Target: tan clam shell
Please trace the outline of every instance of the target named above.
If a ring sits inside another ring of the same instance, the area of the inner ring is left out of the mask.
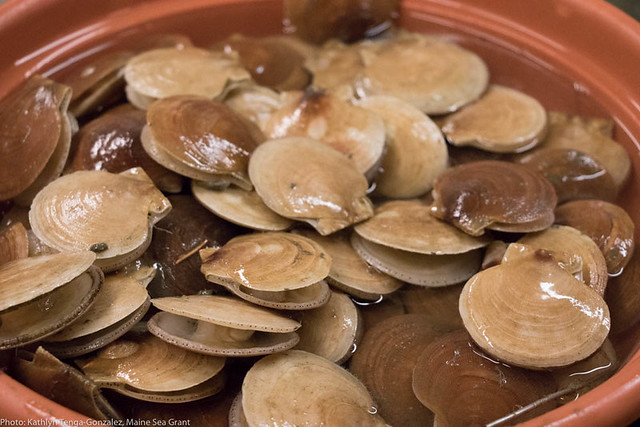
[[[305,310],[317,308],[327,303],[330,298],[331,294],[330,288],[324,280],[303,288],[281,291],[262,291],[254,290],[238,284],[222,284],[225,288],[235,295],[245,300],[258,305],[279,310]]]
[[[249,175],[256,190],[267,206],[284,217],[307,222],[323,235],[327,235],[368,218],[373,215],[373,208],[366,194],[368,186],[366,178],[356,170],[352,162],[336,151],[319,142],[307,138],[293,137],[264,142],[254,151],[249,163]]]
[[[377,244],[364,239],[357,234],[353,234],[351,240],[352,246],[359,256],[379,270],[389,275],[405,282],[420,286],[435,287],[452,285],[464,281],[477,272],[480,266],[482,256],[480,250],[473,250],[461,254],[449,255],[428,255],[404,251]]]
[[[514,153],[526,151],[541,143],[547,130],[547,113],[543,106],[535,99],[517,90],[493,84],[479,100],[459,111],[445,118],[442,127],[442,131],[446,136],[449,142],[457,146],[472,146],[483,150],[500,153]]]
[[[234,238],[219,249],[210,249],[201,251],[202,263],[201,270],[209,281],[219,284],[238,284],[257,291],[276,292],[305,288],[324,279],[330,271],[331,257],[322,247],[312,240],[295,234],[279,232],[269,232],[239,236]]]
[[[375,171],[384,151],[385,143],[385,128],[384,123],[378,115],[341,99],[331,94],[309,90],[304,92],[294,92],[283,98],[282,107],[271,115],[265,126],[264,131],[268,138],[275,139],[289,137],[307,137],[320,141],[342,153],[354,162],[358,171],[366,175]]]
[[[386,202],[376,208],[374,216],[368,220],[355,226],[354,230],[362,238],[377,244],[409,252],[430,255],[451,255],[463,253],[487,246],[490,240],[487,236],[475,237],[461,231],[453,226],[438,219],[430,214],[430,206],[421,200],[413,199],[411,200],[399,200]]]
[[[332,291],[330,301],[321,307],[303,312],[301,317],[302,327],[298,332],[301,341],[294,348],[319,355],[337,364],[341,364],[348,360],[354,352],[362,331],[362,324],[358,310],[348,295]]]
[[[358,45],[346,45],[336,40],[333,40],[326,43],[305,61],[305,66],[313,73],[313,86],[319,88],[331,91],[347,86],[352,87],[364,70],[364,63],[360,55]]]
[[[355,251],[350,242],[349,234],[341,232],[328,236],[320,236],[314,231],[301,229],[294,232],[315,241],[323,247],[332,258],[331,269],[326,280],[334,287],[355,297],[367,300],[377,300],[381,296],[390,294],[400,288],[404,283],[376,269],[365,262]]]
[[[130,59],[125,67],[124,75],[130,92],[141,94],[143,98],[158,99],[178,95],[196,95],[212,99],[223,94],[230,86],[250,79],[249,73],[244,69],[235,55],[230,55],[223,52],[214,52],[192,47],[186,47],[182,49],[168,48],[156,49],[144,52]],[[139,108],[145,109],[149,105],[135,103],[140,100],[135,98],[129,100]]]
[[[135,341],[128,338],[122,338],[108,345],[93,356],[76,362],[87,376],[103,388],[110,388],[120,393],[144,400],[175,402],[195,400],[214,394],[221,389],[219,384],[212,388],[211,380],[220,378],[225,362],[225,358],[201,355],[170,345],[150,334],[135,336]]]
[[[195,198],[208,210],[220,217],[226,220],[247,228],[263,231],[280,231],[288,229],[293,225],[293,221],[277,214],[267,207],[258,194],[254,191],[247,191],[239,188],[231,187],[220,190],[211,189],[196,181],[192,181],[192,192]]]
[[[225,96],[224,103],[230,107],[235,111],[256,125],[261,129],[264,130],[269,117],[282,106],[281,96],[278,93],[268,88],[260,86],[248,86],[241,86],[231,91]]]
[[[399,99],[387,96],[371,96],[358,101],[358,105],[380,116],[384,121],[386,132],[386,150],[381,163],[381,173],[376,178],[376,193],[386,197],[401,198],[407,198],[420,196],[431,189],[437,176],[448,167],[448,156],[446,143],[439,128],[430,118],[410,104]]]
[[[372,95],[391,95],[406,101],[427,114],[442,114],[452,112],[480,97],[488,86],[489,73],[486,65],[480,57],[473,53],[456,45],[437,38],[416,34],[405,34],[397,38],[378,42],[362,43],[361,54],[365,67],[362,78],[356,83],[358,93],[364,97]]]
[[[114,270],[136,258],[149,246],[151,236],[150,227],[162,218],[167,215],[171,207],[170,203],[151,182],[141,169],[133,169],[119,174],[113,174],[101,171],[80,171],[62,177],[50,184],[36,196],[29,213],[31,226],[36,236],[48,246],[61,251],[70,250],[89,250],[94,244],[107,243],[107,249],[97,253],[97,264],[106,270]]]
[[[21,222],[17,222],[3,229],[0,229],[0,266],[9,262],[20,259],[27,258],[29,255],[29,241],[27,231]]]
[[[568,226],[554,225],[546,230],[536,233],[529,234],[521,238],[518,242],[536,249],[543,249],[557,253],[564,253],[570,256],[575,255],[579,257],[582,261],[582,280],[590,287],[603,297],[607,285],[608,277],[606,261],[597,244],[588,236],[576,229]]]
[[[320,356],[298,350],[290,350],[283,353],[268,356],[255,363],[245,377],[242,387],[242,408],[249,425],[283,425],[287,423],[291,425],[384,425],[382,419],[375,414],[374,402],[365,387],[351,374],[339,366]]]
[[[251,187],[247,174],[247,167],[250,155],[258,143],[244,119],[230,108],[220,102],[196,96],[173,96],[155,102],[147,112],[147,124],[141,134],[141,141],[144,149],[153,159],[165,167],[181,175],[198,180],[215,183],[222,182],[231,182],[249,191]]]
[[[228,422],[229,427],[249,427],[242,406],[242,394],[241,392],[236,395],[229,410]]]
[[[508,364],[534,369],[565,366],[588,357],[602,345],[610,329],[610,317],[607,305],[597,292],[586,286],[561,267],[550,252],[543,250],[535,250],[477,274],[467,282],[461,294],[459,308],[465,327],[477,344],[489,354]]]
[[[45,169],[61,141],[61,136],[65,135],[64,126],[69,123],[66,111],[71,95],[69,88],[39,76],[35,76],[1,100],[0,107],[0,121],[3,125],[0,135],[3,144],[0,153],[0,200],[11,199],[29,188]],[[66,136],[70,139],[70,128]]]

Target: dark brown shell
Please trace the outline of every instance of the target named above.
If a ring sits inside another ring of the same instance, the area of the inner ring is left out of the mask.
[[[629,262],[620,275],[611,278],[605,294],[605,300],[610,309],[612,326],[612,333],[617,334],[627,331],[633,326],[640,322],[640,253],[635,252]]]

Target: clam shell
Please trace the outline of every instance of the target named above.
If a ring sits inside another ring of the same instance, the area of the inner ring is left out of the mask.
[[[336,233],[330,236],[320,236],[315,231],[301,229],[293,232],[313,240],[323,247],[332,258],[331,267],[329,275],[326,279],[332,286],[355,297],[367,300],[376,300],[397,290],[404,284],[400,281],[374,268],[368,264],[356,253],[351,245],[348,233]]]
[[[406,313],[411,314],[420,314],[429,318],[431,324],[438,326],[442,329],[454,330],[463,328],[463,323],[458,308],[460,295],[464,284],[457,284],[455,285],[437,288],[411,287],[402,290],[399,294],[402,304]]]
[[[343,364],[354,352],[362,331],[362,326],[357,308],[348,295],[332,291],[330,300],[323,306],[315,309],[302,312],[301,319],[302,327],[298,332],[301,341],[296,345],[296,349],[305,351],[319,355],[337,364]]]
[[[191,47],[180,49],[171,48],[155,49],[141,53],[129,60],[125,68],[124,74],[130,93],[134,91],[147,98],[155,99],[164,98],[176,95],[194,95],[212,99],[221,95],[230,85],[249,80],[251,76],[242,66],[236,56],[220,52],[212,52],[202,49]],[[137,105],[134,98],[129,100],[140,108],[146,109],[147,105]]]
[[[477,237],[471,236],[440,220],[430,214],[430,206],[419,199],[386,202],[376,208],[374,216],[368,220],[355,226],[354,230],[360,237],[374,243],[392,248],[415,253],[430,255],[450,255],[463,253],[486,246],[490,240],[485,236]]]
[[[603,296],[607,285],[608,278],[606,261],[597,244],[588,236],[576,229],[568,226],[564,226],[554,225],[546,230],[524,236],[518,242],[534,249],[544,249],[559,254],[564,253],[569,256],[579,256],[582,262],[582,280],[591,288]]]
[[[281,108],[282,101],[280,95],[276,92],[270,89],[260,86],[241,86],[229,92],[225,97],[224,103],[230,107],[235,111],[256,125],[261,129],[264,130],[267,122],[272,113]]]
[[[540,175],[520,165],[499,161],[482,161],[457,166],[447,170],[436,179],[432,194],[435,199],[430,211],[433,215],[450,223],[471,235],[482,235],[485,228],[511,232],[529,232],[543,230],[553,223],[554,216],[553,212],[557,199],[555,192],[551,184]]]
[[[240,392],[234,399],[231,406],[229,410],[228,419],[229,427],[249,427],[248,423],[244,414],[244,411],[242,407],[242,393]]]
[[[568,365],[591,355],[602,345],[610,329],[610,318],[608,306],[596,291],[586,286],[561,267],[548,251],[536,250],[478,273],[467,282],[461,294],[459,308],[465,327],[475,342],[487,353],[508,364],[534,369],[543,369]]]
[[[133,169],[119,174],[113,174],[101,171],[80,171],[62,177],[50,184],[37,195],[32,205],[29,215],[32,228],[37,237],[47,245],[60,251],[71,250],[89,250],[93,245],[105,243],[107,248],[97,253],[97,264],[107,270],[114,270],[139,256],[149,246],[151,235],[149,228],[168,213],[172,206],[141,169]]]
[[[327,359],[304,351],[290,350],[286,352],[267,356],[254,364],[245,377],[242,388],[242,405],[245,416],[249,425],[282,425],[286,423],[293,425],[311,424],[316,425],[384,425],[382,419],[376,414],[374,403],[366,388],[350,373]]]
[[[226,220],[241,226],[261,231],[280,231],[288,229],[293,225],[293,221],[277,214],[267,207],[255,191],[247,191],[239,188],[231,187],[220,190],[211,189],[195,181],[192,181],[192,192],[195,198],[208,210],[220,217]]]
[[[281,291],[259,291],[237,284],[222,284],[226,289],[235,295],[247,301],[262,306],[282,310],[304,310],[313,309],[322,306],[330,299],[331,293],[330,288],[324,280],[303,288]]]
[[[313,73],[313,83],[314,87],[334,91],[346,86],[350,87],[354,85],[360,75],[364,70],[364,63],[360,55],[358,45],[346,45],[336,40],[333,40],[326,43],[313,55],[306,59],[305,65]]]
[[[19,221],[9,226],[0,230],[0,266],[9,262],[29,257],[29,243],[27,231]]]
[[[404,100],[429,115],[449,113],[479,98],[488,86],[489,74],[486,64],[475,54],[456,45],[437,38],[416,34],[405,34],[399,38],[361,45],[361,53],[365,66],[363,76],[356,84],[358,92],[364,97],[374,95],[389,95]]]
[[[481,267],[482,270],[498,265],[501,263],[507,249],[508,245],[506,242],[499,240],[495,240],[488,245],[485,251]]]
[[[599,247],[605,258],[608,274],[615,275],[621,273],[633,254],[635,245],[634,236],[635,227],[632,220],[624,209],[608,202],[596,200],[585,200],[566,203],[556,209],[555,214],[557,224],[566,225],[575,228],[592,239]]]
[[[502,153],[514,153],[526,151],[541,143],[547,131],[547,113],[543,106],[535,99],[517,90],[493,84],[479,100],[459,111],[445,118],[441,129],[451,144],[458,146],[472,146],[488,151]]]
[[[617,335],[629,330],[633,326],[637,325],[640,320],[640,252],[634,252],[629,262],[622,272],[617,276],[610,279],[611,283],[607,288],[605,299],[610,309],[612,318],[612,332]]]
[[[365,177],[356,170],[352,162],[341,154],[319,142],[307,138],[293,137],[263,143],[254,151],[249,163],[249,174],[257,192],[268,207],[284,217],[309,222],[321,235],[327,235],[368,218],[373,214],[371,202],[366,196],[368,185]]]
[[[323,92],[307,91],[302,93],[292,93],[283,99],[281,108],[270,115],[264,129],[268,138],[275,139],[289,137],[307,137],[320,141],[343,154],[354,162],[357,170],[366,175],[375,171],[384,151],[385,143],[385,128],[384,123],[378,115],[360,107],[340,99],[336,96]]]
[[[0,138],[3,142],[0,154],[0,200],[11,199],[24,191],[35,182],[37,177],[42,173],[59,144],[64,124],[67,120],[66,111],[71,95],[69,88],[39,76],[35,76],[1,100],[0,105],[0,123],[3,123]]]
[[[201,97],[191,96],[175,96],[160,100],[152,105],[147,112],[147,126],[142,130],[141,139],[143,147],[152,158],[165,167],[181,175],[206,182],[231,182],[249,191],[251,187],[247,174],[248,157],[258,144],[244,119],[224,104]]]
[[[399,280],[419,286],[436,287],[452,285],[466,280],[479,270],[481,259],[481,254],[479,250],[475,250],[455,255],[428,255],[398,250],[368,241],[354,233],[351,239],[351,244],[360,257],[379,270]]]
[[[437,125],[427,116],[411,105],[399,99],[387,96],[372,96],[361,100],[356,104],[378,115],[383,119],[386,131],[386,150],[381,163],[382,172],[376,178],[376,193],[386,197],[401,198],[408,198],[420,196],[431,189],[435,180],[448,166],[448,156],[446,143]]]

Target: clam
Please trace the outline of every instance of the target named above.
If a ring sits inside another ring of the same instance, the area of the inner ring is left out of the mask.
[[[242,229],[213,215],[200,205],[193,197],[186,195],[173,195],[168,197],[173,207],[170,213],[155,225],[149,252],[159,265],[161,269],[163,281],[162,285],[159,289],[152,284],[149,289],[153,297],[168,296],[176,296],[186,294],[194,294],[210,289],[210,285],[200,271],[201,263],[199,257],[193,252],[206,245],[219,246],[224,244],[233,237],[241,233]]]
[[[336,40],[331,40],[325,44],[306,60],[305,65],[313,73],[313,86],[320,89],[325,89],[331,92],[347,87],[351,88],[364,70],[364,64],[360,55],[358,45],[346,45]]]
[[[118,173],[134,167],[142,167],[157,187],[163,191],[174,193],[180,192],[183,184],[182,177],[166,169],[151,159],[142,147],[140,140],[141,132],[146,123],[145,112],[134,108],[129,105],[124,105],[113,109],[82,127],[74,139],[78,145],[68,168],[70,171],[87,170],[103,170],[114,173]]]
[[[420,314],[429,318],[432,325],[438,325],[443,329],[447,329],[454,330],[463,328],[462,320],[460,316],[458,307],[460,294],[462,293],[463,283],[450,286],[437,288],[411,287],[402,290],[399,294],[406,313],[413,314]]]
[[[354,229],[357,234],[364,239],[377,244],[409,252],[430,255],[449,255],[460,254],[484,247],[490,242],[486,236],[474,237],[430,215],[430,206],[417,198],[412,200],[401,200],[386,202],[376,207],[374,216],[368,220],[355,226]]]
[[[107,276],[91,307],[71,324],[55,334],[46,338],[43,344],[47,350],[59,357],[70,358],[82,355],[103,347],[119,338],[140,321],[150,307],[150,300],[144,285],[134,278],[124,274]]]
[[[0,266],[0,350],[22,346],[53,334],[71,323],[87,311],[93,303],[104,280],[102,272],[92,265],[95,259],[95,253],[86,252],[65,252],[58,254],[21,259]]]
[[[483,351],[503,362],[511,365],[537,369],[565,366],[590,356],[602,345],[610,330],[610,318],[608,306],[598,293],[575,278],[561,266],[551,253],[543,249],[527,249],[520,255],[477,274],[466,283],[460,298],[459,308],[465,327],[473,339]]]
[[[331,268],[326,281],[334,287],[352,296],[366,300],[376,300],[397,290],[403,285],[400,281],[376,269],[365,262],[354,250],[350,242],[349,234],[344,232],[335,233],[330,236],[321,236],[311,230],[300,229],[293,232],[315,241],[332,257]]]
[[[242,387],[242,408],[248,424],[265,426],[296,425],[361,425],[374,426],[385,425],[383,420],[376,413],[377,409],[367,389],[352,374],[325,358],[304,351],[290,350],[285,352],[267,356],[256,362],[246,375]]]
[[[256,140],[246,121],[231,109],[220,102],[196,96],[173,96],[155,102],[147,111],[147,124],[141,134],[142,145],[147,153],[156,161],[165,167],[181,175],[212,184],[224,184],[233,183],[249,191],[252,187],[247,174],[247,167],[250,155],[260,141]]]
[[[224,103],[230,107],[236,112],[256,125],[261,129],[264,130],[267,122],[272,113],[281,108],[282,101],[280,95],[276,92],[270,89],[260,86],[247,86],[239,87],[231,91],[225,96]]]
[[[386,197],[401,198],[407,198],[416,197],[424,194],[431,189],[435,180],[448,166],[448,159],[447,148],[443,137],[437,125],[427,116],[413,106],[399,99],[387,96],[371,96],[359,101],[357,105],[379,115],[384,121],[386,132],[386,151],[381,163],[381,173],[376,178],[376,193]]]
[[[20,204],[28,205],[33,194],[61,173],[70,147],[71,127],[67,113],[71,92],[70,88],[39,76],[34,76],[0,101],[0,138],[3,142],[0,148],[0,200],[11,199],[26,191]]]
[[[529,234],[521,238],[518,242],[534,249],[542,249],[559,254],[563,253],[569,256],[578,256],[582,263],[582,280],[590,287],[602,296],[606,289],[608,277],[607,270],[607,265],[604,257],[597,244],[587,235],[572,227],[566,226],[554,225],[546,230],[536,233]]]
[[[301,339],[295,348],[319,355],[337,364],[341,364],[348,360],[356,349],[362,330],[362,325],[358,310],[348,295],[334,291],[326,304],[318,308],[301,312],[301,318],[302,328],[297,332]]]
[[[81,413],[86,416],[99,420],[121,420],[122,416],[118,412],[105,398],[95,384],[75,368],[61,361],[41,347],[38,347],[33,355],[25,351],[20,351],[13,364],[11,373],[13,377],[37,393],[50,399],[65,407]]]
[[[430,211],[436,217],[451,223],[467,233],[476,236],[483,235],[485,228],[509,232],[530,232],[542,230],[550,226],[554,219],[554,210],[557,199],[553,186],[540,175],[520,165],[499,161],[482,161],[457,166],[447,170],[436,179],[432,194],[435,199]]]
[[[634,231],[635,227],[632,220],[625,210],[613,204],[599,200],[583,200],[566,203],[560,206],[555,211],[556,223],[573,227],[589,237],[597,244],[604,256],[609,274],[614,275],[621,273],[633,254],[635,245],[634,238]]]
[[[383,153],[385,145],[385,128],[384,123],[378,115],[358,106],[343,100],[332,94],[310,90],[303,92],[294,92],[283,98],[282,107],[271,115],[264,128],[265,134],[272,139],[288,137],[308,137],[322,142],[340,152],[353,161],[358,171],[368,176],[372,175],[376,170]]]
[[[251,75],[254,81],[260,85],[281,91],[302,89],[306,87],[311,79],[309,73],[304,66],[305,56],[281,38],[255,38],[235,34],[225,40],[214,45],[213,50],[228,53],[237,52],[240,62]]]
[[[200,252],[202,263],[201,271],[209,281],[221,285],[242,298],[260,305],[274,308],[289,309],[308,309],[317,307],[326,303],[330,296],[329,290],[323,279],[330,273],[331,257],[323,248],[312,240],[291,233],[267,232],[236,237],[220,248],[205,249]]]
[[[159,298],[152,300],[154,306],[162,311],[152,317],[148,324],[149,331],[161,339],[176,346],[203,354],[234,357],[259,356],[289,349],[298,343],[299,337],[294,331],[301,327],[299,322],[233,297],[208,295],[192,295],[190,296]]]
[[[359,256],[372,266],[385,273],[402,281],[419,286],[434,287],[446,286],[459,283],[469,278],[479,270],[482,256],[480,250],[472,250],[464,253],[452,255],[428,255],[400,250],[374,243],[354,234],[351,239],[351,244]]]
[[[474,345],[465,331],[459,331],[440,337],[425,348],[421,355],[416,356],[415,367],[413,371],[413,391],[420,402],[434,412],[437,425],[453,426],[460,425],[485,425],[538,400],[554,391],[553,381],[545,374],[532,372],[502,364],[487,357]],[[547,404],[526,415],[532,416],[539,415],[546,410],[553,409],[554,404]]]
[[[426,347],[439,336],[449,331],[431,322],[430,318],[421,314],[406,314],[393,317],[367,330],[351,360],[350,370],[368,388],[377,404],[379,414],[391,425],[404,426],[424,426],[433,424],[433,414],[415,398],[412,388],[412,375],[417,359]]]
[[[29,241],[27,231],[19,221],[5,228],[0,229],[0,266],[9,262],[20,259],[27,258],[29,255]]]
[[[445,118],[442,127],[442,131],[446,136],[449,142],[457,146],[471,146],[488,151],[502,153],[514,153],[526,151],[541,143],[547,130],[547,113],[543,106],[535,99],[517,90],[493,84],[479,100],[459,111]]]
[[[243,67],[236,55],[223,52],[213,52],[193,47],[186,47],[182,49],[168,48],[149,50],[130,59],[125,67],[124,74],[127,85],[127,97],[132,104],[141,109],[146,109],[154,100],[179,95],[193,95],[211,99],[223,96],[226,91],[233,87],[250,79],[250,75]]]
[[[97,255],[96,264],[105,271],[113,271],[139,257],[148,247],[150,243],[152,226],[170,211],[171,205],[141,169],[136,168],[117,174],[100,171],[80,171],[61,177],[47,186],[36,196],[29,212],[30,222],[35,235],[48,246],[60,251],[93,250]]]
[[[518,159],[519,163],[541,174],[553,185],[558,197],[558,203],[572,200],[589,199],[614,200],[617,194],[617,189],[612,177],[601,164],[585,153],[576,150],[560,148],[542,148]]]
[[[137,333],[125,336],[103,348],[93,355],[83,359],[76,360],[76,363],[87,376],[101,388],[111,389],[121,394],[141,400],[170,403],[186,402],[200,399],[213,395],[220,391],[224,383],[225,358],[197,354],[169,344],[148,333]]]
[[[242,394],[240,391],[235,397],[229,410],[228,415],[228,427],[249,427],[248,423],[244,414],[244,411],[242,407]]]
[[[621,334],[640,322],[640,254],[635,251],[629,262],[623,271],[618,276],[610,278],[611,282],[607,289],[605,296],[605,300],[610,308],[612,319],[612,329],[615,334]]]
[[[363,44],[360,51],[365,67],[362,77],[356,84],[358,93],[364,97],[374,95],[389,95],[404,100],[429,115],[443,114],[455,111],[467,104],[478,99],[486,90],[489,79],[489,72],[483,60],[475,54],[454,44],[435,37],[405,33],[394,39]]]
[[[575,150],[583,152],[603,166],[611,176],[617,189],[621,188],[630,174],[631,162],[628,154],[622,146],[611,139],[611,123],[600,119],[585,118],[556,112],[549,112],[549,130],[544,142],[539,148],[559,148]]]
[[[319,142],[307,138],[294,137],[264,142],[254,151],[249,163],[249,175],[256,190],[267,206],[280,215],[289,218],[309,222],[321,235],[327,235],[368,218],[373,215],[373,208],[366,194],[368,186],[366,178],[357,171],[352,161],[333,149]]]
[[[192,181],[192,192],[195,198],[208,210],[220,217],[237,225],[261,231],[280,231],[288,229],[293,225],[293,221],[279,215],[267,207],[255,191],[248,191],[240,188],[230,187],[219,190],[209,188],[196,181]]]

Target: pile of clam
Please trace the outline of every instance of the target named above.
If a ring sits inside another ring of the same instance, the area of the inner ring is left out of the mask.
[[[190,418],[195,426],[228,420],[231,425],[455,425],[512,423],[536,416],[595,387],[618,367],[618,358],[608,338],[610,329],[620,332],[640,320],[633,222],[623,209],[613,204],[631,170],[628,153],[612,139],[612,122],[548,111],[527,93],[491,83],[487,65],[475,53],[437,37],[399,32],[394,37],[346,45],[334,40],[319,47],[283,35],[258,39],[235,35],[206,49],[181,36],[154,36],[124,51],[107,54],[74,71],[59,83],[35,75],[0,102],[0,199],[12,206],[0,219],[0,349],[11,352],[10,372],[24,384],[89,416],[104,419],[127,417]]]

